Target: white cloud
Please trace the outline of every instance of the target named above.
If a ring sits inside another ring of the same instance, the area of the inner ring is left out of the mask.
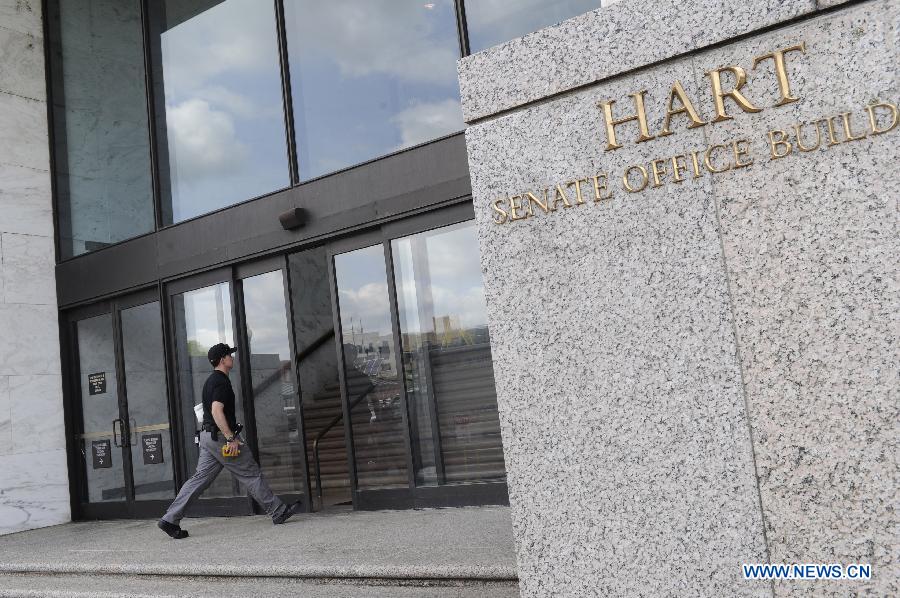
[[[257,0],[228,0],[183,22],[163,33],[161,37],[166,93],[181,96],[208,85],[211,79],[227,71],[231,75],[237,72],[270,71],[277,56],[275,21],[272,8],[261,10]]]
[[[287,2],[288,18],[293,18],[298,40],[307,52],[313,49],[335,61],[343,74],[349,76],[361,76],[373,74],[388,74],[401,80],[445,85],[456,81],[456,61],[459,57],[458,46],[455,42],[455,24],[453,20],[453,3],[449,0],[438,0],[430,10],[423,2],[398,2],[394,0],[331,0],[327,2]],[[294,51],[293,58],[303,60],[308,57]],[[435,24],[439,20],[447,31],[439,31]]]
[[[247,148],[237,139],[232,118],[228,113],[212,109],[207,101],[197,99],[190,99],[178,105],[167,107],[167,115],[170,151],[174,153],[176,159],[171,162],[178,167],[178,177],[183,180],[193,180],[215,176],[224,176],[240,169],[248,154]]]
[[[389,333],[391,329],[391,323],[388,298],[388,289],[386,283],[368,283],[357,289],[339,289],[341,323],[344,329],[349,329],[352,321],[358,331],[361,321],[367,332],[373,332]]]
[[[418,103],[391,117],[391,121],[400,127],[401,141],[398,149],[424,142],[463,128],[463,119],[460,101],[450,98],[439,102],[431,103]]]

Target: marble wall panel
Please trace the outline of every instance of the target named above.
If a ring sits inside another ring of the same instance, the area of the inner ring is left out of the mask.
[[[13,452],[20,455],[50,450],[65,449],[65,435],[63,419],[62,379],[60,374],[47,375],[9,376],[9,392],[11,411]]]
[[[710,176],[632,194],[624,190],[619,175],[631,164],[705,145],[704,133],[694,130],[655,141],[652,150],[633,145],[605,154],[597,102],[648,88],[647,104],[663,102],[673,78],[680,78],[694,96],[702,90],[690,59],[683,59],[471,126],[466,132],[512,509],[523,596],[623,596],[651,594],[753,596],[771,595],[768,584],[747,584],[740,576],[740,563],[767,560],[749,433]],[[543,188],[603,172],[611,173],[612,199],[594,202],[591,182],[585,188],[586,203],[578,205],[573,186],[567,188],[572,206],[547,214],[537,207],[533,218],[497,225],[489,203],[498,198]],[[650,127],[659,130],[663,114],[653,114]]]
[[[53,236],[53,219],[49,172],[6,164],[0,161],[0,212],[3,216],[0,220],[0,233],[6,232],[46,236]]]
[[[815,0],[693,0],[687,3],[682,0],[622,0],[611,5],[461,59],[458,66],[464,118],[467,122],[638,68],[813,12],[816,7]]]
[[[58,374],[60,370],[60,350],[58,336],[57,306],[50,305],[0,304],[0,328],[3,332],[4,342],[0,344],[0,375]]]
[[[44,76],[44,65],[43,46],[41,38],[31,34],[27,34],[0,27],[0,91],[42,101],[46,101],[46,88]]]
[[[55,250],[53,237],[16,234],[12,233],[1,233],[0,254],[3,265],[0,275],[3,280],[5,303],[19,303],[56,305],[56,294],[54,268],[55,264]]]
[[[27,34],[42,36],[41,5],[40,0],[2,0],[0,4],[0,27]]]
[[[0,345],[0,535],[70,521],[66,452],[64,442],[58,325],[54,278],[53,219],[49,167],[48,134],[40,6],[36,0],[0,0],[0,332],[4,341]]]
[[[11,414],[11,408],[9,392],[9,376],[0,376],[0,455],[8,454],[12,452],[12,437]]]
[[[696,77],[721,64],[750,64],[752,57],[805,41],[806,53],[789,56],[791,90],[801,101],[770,109],[780,97],[770,66],[754,74],[744,91],[764,112],[738,115],[734,121],[706,127],[709,143],[724,143],[740,136],[750,139],[757,164],[715,180],[715,195],[720,212],[722,237],[732,291],[770,551],[773,562],[872,563],[875,574],[874,582],[817,586],[816,595],[844,596],[851,589],[876,595],[900,595],[900,529],[897,525],[897,505],[900,405],[897,382],[900,377],[900,292],[897,281],[899,179],[893,173],[900,162],[900,127],[888,133],[848,142],[842,119],[837,120],[836,144],[830,144],[824,122],[817,125],[823,140],[819,149],[772,160],[766,132],[776,129],[790,131],[795,144],[793,126],[850,111],[851,134],[862,136],[870,125],[865,106],[877,100],[900,104],[900,4],[888,1],[867,2],[696,57]],[[805,596],[811,590],[790,582],[776,582],[777,596]],[[804,126],[804,144],[814,146],[816,125]],[[885,108],[881,126],[886,126],[891,112]]]
[[[0,489],[0,535],[31,529],[64,523],[71,520],[68,485],[68,478],[65,450],[54,450],[22,455],[0,455],[0,469],[3,473],[3,485]]]
[[[0,91],[0,149],[0,162],[49,171],[48,129],[46,103],[6,93]]]

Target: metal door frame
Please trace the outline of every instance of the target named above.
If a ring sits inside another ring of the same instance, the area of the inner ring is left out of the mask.
[[[126,309],[156,302],[162,308],[157,289],[149,288],[119,298],[103,301],[67,312],[61,316],[62,329],[65,335],[63,342],[69,357],[63,376],[70,395],[66,432],[69,457],[70,487],[74,489],[71,498],[72,512],[85,519],[97,519],[151,517],[158,516],[170,500],[136,500],[131,446],[134,434],[130,428],[121,319],[121,312]],[[80,360],[77,327],[78,322],[102,315],[109,315],[112,328],[114,361],[117,390],[118,421],[122,422],[122,445],[120,449],[123,466],[124,500],[107,503],[92,503],[85,500],[88,495],[87,480],[87,456],[81,460],[81,439],[77,436],[84,433],[83,410],[84,398],[81,391]],[[169,403],[169,377],[167,373],[166,378],[167,414],[172,432],[172,415]],[[177,473],[175,465],[177,449],[172,441],[172,469]],[[160,310],[161,323],[164,316]]]

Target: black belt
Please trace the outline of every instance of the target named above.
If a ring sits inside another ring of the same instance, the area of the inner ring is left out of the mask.
[[[213,441],[217,441],[220,430],[215,424],[211,424],[203,423],[201,426],[201,430],[211,433]],[[239,423],[236,423],[233,429],[233,434],[236,438],[240,433],[244,427]]]

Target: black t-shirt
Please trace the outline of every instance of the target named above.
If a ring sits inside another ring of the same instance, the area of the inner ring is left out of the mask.
[[[219,370],[214,370],[205,383],[202,392],[203,418],[203,424],[208,425],[217,426],[212,416],[211,409],[213,401],[221,402],[224,406],[224,412],[228,423],[233,433],[236,425],[235,406],[235,395],[228,376]]]

